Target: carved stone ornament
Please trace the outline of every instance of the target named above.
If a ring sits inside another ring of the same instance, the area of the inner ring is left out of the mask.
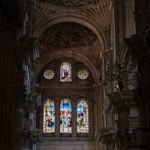
[[[99,140],[102,141],[103,144],[108,144],[115,140],[116,134],[116,130],[105,128],[101,129],[100,128],[99,133],[100,137]]]
[[[60,23],[50,27],[44,32],[39,40],[42,45],[46,45],[52,47],[58,48],[79,47],[87,45],[90,43],[94,43],[97,39],[96,35],[89,29],[83,26],[76,23],[67,22],[65,23]]]
[[[45,0],[50,3],[58,6],[71,7],[83,6],[93,4],[97,3],[96,2],[95,0]]]

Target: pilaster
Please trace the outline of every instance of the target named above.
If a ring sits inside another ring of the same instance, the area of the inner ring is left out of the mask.
[[[77,134],[77,100],[75,99],[76,100],[72,100],[72,137],[76,137],[77,136],[76,132]]]
[[[60,103],[57,99],[57,101],[55,101],[55,136],[58,138],[60,135]]]
[[[93,105],[93,101],[89,101],[88,103],[89,113],[88,111],[89,115],[88,117],[89,119],[89,137],[93,137],[94,133],[94,112],[93,107],[94,109]]]

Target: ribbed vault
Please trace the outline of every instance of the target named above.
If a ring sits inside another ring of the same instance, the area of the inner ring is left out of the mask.
[[[97,40],[97,37],[92,31],[85,27],[79,24],[70,22],[62,22],[64,23],[59,23],[54,25],[50,27],[45,31],[44,32],[41,36],[39,41],[44,44],[50,46],[48,47],[59,48],[67,48],[80,47],[92,44],[93,43]]]
[[[89,5],[97,3],[96,2],[96,0],[42,0],[44,1],[51,4],[58,6],[69,7],[76,7]]]
[[[33,31],[33,36],[37,38],[39,43],[40,51],[40,59],[36,61],[37,76],[43,66],[47,64],[49,59],[53,59],[51,54],[53,54],[53,57],[58,56],[59,53],[64,58],[66,54],[69,57],[75,57],[73,56],[80,57],[76,59],[78,59],[83,61],[86,65],[91,64],[92,68],[94,68],[96,74],[99,74],[102,64],[102,60],[103,52],[109,48],[109,44],[111,35],[110,29],[112,9],[112,4],[111,0],[103,0],[99,1],[99,0],[94,1],[88,0],[74,0],[76,1],[68,0],[66,4],[61,0],[52,1],[46,0],[42,0],[39,5],[38,9],[34,17],[36,18],[35,27]],[[94,75],[96,80],[99,78],[98,75]],[[83,8],[84,5],[84,10]]]

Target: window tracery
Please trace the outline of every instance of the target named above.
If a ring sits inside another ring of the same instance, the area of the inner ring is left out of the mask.
[[[89,74],[88,70],[84,69],[85,70],[79,70],[77,74],[78,78],[82,80],[84,80],[88,78]]]
[[[48,69],[44,71],[44,78],[49,80],[54,78],[55,74],[53,70]]]
[[[43,71],[41,75],[43,75],[43,77],[39,78],[40,84],[44,87],[45,85],[46,89],[46,90],[44,88],[43,95],[45,95],[46,94],[49,98],[44,101],[42,116],[43,123],[38,122],[42,125],[44,135],[60,137],[78,137],[82,136],[87,137],[92,132],[91,129],[91,125],[89,129],[89,125],[92,123],[90,122],[89,124],[89,119],[91,112],[91,107],[90,103],[83,95],[82,98],[77,98],[81,94],[79,90],[81,86],[85,85],[89,86],[89,83],[86,79],[88,78],[90,73],[89,71],[83,64],[79,63],[75,63],[72,61],[63,61],[63,63],[61,59],[61,61],[55,61],[47,66]],[[75,69],[71,66],[77,66],[78,69]],[[68,93],[65,93],[67,89],[67,92],[71,92],[68,97]],[[50,80],[52,77],[53,79],[55,75],[55,80]],[[67,82],[71,82],[71,84],[66,84],[64,83],[69,83]],[[77,92],[74,97],[75,90]],[[87,90],[86,90],[84,94],[85,96]],[[56,97],[53,99],[49,97],[51,97]],[[55,70],[53,70],[49,68],[53,68]],[[80,78],[82,79],[78,80],[80,76]],[[72,83],[72,80],[76,80],[74,81]],[[87,81],[82,81],[80,80],[85,80]],[[63,90],[64,86],[65,88],[63,92]],[[56,65],[56,68],[53,66]],[[48,80],[44,79],[48,78]],[[82,82],[80,85],[80,81]],[[72,88],[70,91],[70,87]],[[79,89],[76,88],[79,87]],[[47,90],[48,87],[49,90]],[[73,89],[74,91],[71,90]],[[49,91],[48,93],[46,92]],[[60,98],[63,97],[65,98]],[[70,97],[72,98],[67,98]]]

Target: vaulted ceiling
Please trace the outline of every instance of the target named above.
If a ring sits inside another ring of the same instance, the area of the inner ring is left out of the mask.
[[[37,12],[34,13],[34,21],[35,19],[33,31],[34,31],[34,35],[36,35],[41,36],[50,26],[63,22],[72,22],[80,24],[90,29],[94,32],[94,28],[99,32],[101,37],[103,41],[101,41],[101,44],[104,44],[105,41],[105,46],[109,45],[110,39],[110,33],[112,13],[112,1],[110,0],[41,0],[41,1],[38,7]],[[57,26],[60,28],[59,24]],[[98,37],[98,32],[97,35]]]
[[[39,42],[40,40],[41,44],[47,45],[47,46],[55,48],[69,48],[82,47],[84,46],[93,44],[97,39],[97,37],[92,31],[85,27],[79,24],[70,22],[63,22],[65,23],[61,23],[51,26],[45,31],[43,33],[41,36]]]
[[[86,5],[95,4],[96,2],[96,0],[45,0],[45,1],[58,6],[71,7],[85,6]]]
[[[40,64],[44,64],[44,60],[48,60],[51,56],[48,55],[51,53],[56,53],[67,54],[67,53],[73,56],[73,53],[77,54],[82,55],[91,61],[96,67],[100,68],[101,62],[102,52],[106,49],[110,48],[111,27],[112,7],[112,0],[41,0],[38,7],[37,11],[33,16],[35,21],[34,23],[33,34],[38,40],[40,44],[40,48],[41,58],[36,65]]]

